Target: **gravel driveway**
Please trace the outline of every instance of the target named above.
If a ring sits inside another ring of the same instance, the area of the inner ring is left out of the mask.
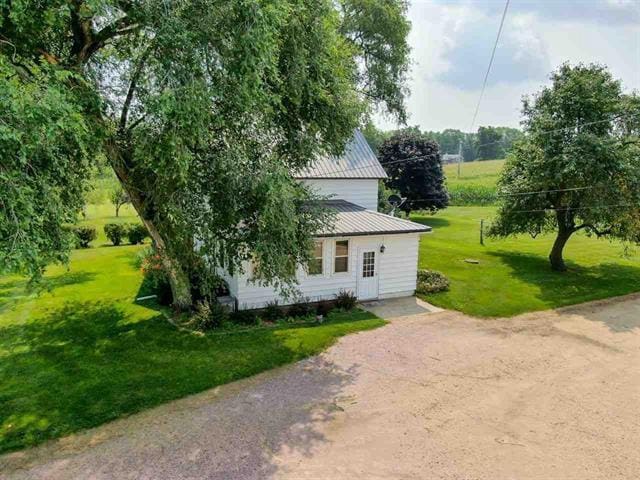
[[[507,320],[477,320],[452,311],[399,318],[382,328],[345,337],[323,355],[178,401],[33,449],[0,457],[0,479],[271,479],[547,479],[636,479],[640,474],[640,294],[612,301],[587,304],[558,311],[525,315]]]

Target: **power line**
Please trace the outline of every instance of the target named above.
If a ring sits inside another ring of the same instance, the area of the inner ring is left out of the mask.
[[[634,113],[630,114],[623,114],[615,116],[610,118],[597,121],[583,123],[573,126],[550,130],[543,131],[539,132],[535,132],[535,134],[544,135],[552,133],[556,133],[569,130],[573,130],[576,128],[599,124],[616,120],[623,118],[634,117],[640,115],[640,113]],[[503,138],[499,140],[482,144],[476,146],[476,148],[492,145],[505,142],[505,139]]]
[[[538,132],[535,133],[539,135],[544,135],[573,129],[621,119],[623,118],[636,117],[640,115],[640,113],[631,113],[629,114],[622,114],[606,119],[578,124],[574,126]],[[417,156],[386,162],[383,166],[423,159],[427,156],[425,155],[421,156]],[[368,165],[364,166],[328,172],[332,175],[342,173],[347,173],[354,171],[365,169],[370,169],[372,165]],[[477,145],[476,148],[504,142],[504,139]]]
[[[510,0],[506,0],[506,1],[499,28],[497,34],[488,66],[485,74],[480,96],[478,100],[471,124],[470,131],[472,131],[476,121],[479,110],[484,94],[486,87],[487,82],[494,59],[497,48],[501,34],[504,24]]]
[[[497,194],[497,196],[511,196],[526,195],[544,193],[553,193],[569,191],[576,191],[590,189],[595,188],[595,184],[591,186],[580,187],[561,189],[543,190],[537,191],[523,192],[507,193]]]
[[[596,187],[596,185],[590,186],[559,189],[542,190],[524,192],[504,193],[496,193],[495,196],[498,197],[514,196],[525,195],[530,195],[546,193],[554,193],[572,191],[577,191],[591,189]],[[418,199],[412,200],[407,200],[410,202],[414,202],[429,201],[433,199],[441,198],[441,195],[428,195]]]

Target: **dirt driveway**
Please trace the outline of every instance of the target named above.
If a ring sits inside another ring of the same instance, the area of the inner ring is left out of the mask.
[[[509,320],[479,320],[449,311],[398,319],[382,329],[347,336],[323,355],[179,401],[35,449],[0,457],[0,478],[77,479],[347,479],[637,479],[640,475],[640,294],[615,301],[589,304],[560,311],[532,314]]]

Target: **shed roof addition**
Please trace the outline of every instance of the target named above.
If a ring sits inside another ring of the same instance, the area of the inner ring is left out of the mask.
[[[342,155],[338,157],[334,156],[319,157],[309,166],[303,169],[294,176],[299,179],[317,179],[321,178],[336,179],[374,179],[387,178],[386,172],[380,164],[376,156],[370,147],[363,134],[358,130],[356,130],[352,139],[348,142]]]
[[[343,200],[327,200],[323,202],[329,209],[336,211],[336,216],[334,224],[314,236],[321,237],[350,236],[355,236],[383,234],[422,233],[432,231],[431,227],[411,221],[398,218],[378,212],[373,211]]]

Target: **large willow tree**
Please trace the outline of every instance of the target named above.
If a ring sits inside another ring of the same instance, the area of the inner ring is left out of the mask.
[[[307,164],[317,154],[340,151],[351,133],[376,106],[403,120],[404,83],[408,62],[406,2],[399,0],[0,0],[0,270],[40,276],[48,263],[68,260],[70,242],[64,226],[75,221],[96,160],[106,157],[163,256],[177,307],[190,307],[196,250],[217,265],[238,266],[241,261],[255,255],[262,279],[281,285],[291,285],[293,266],[307,258],[311,235],[323,215],[307,207],[310,193],[293,180],[290,172]]]

